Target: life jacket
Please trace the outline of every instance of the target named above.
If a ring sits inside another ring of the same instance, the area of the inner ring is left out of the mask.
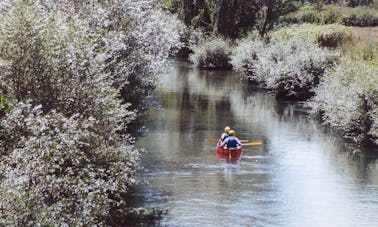
[[[227,148],[237,148],[237,144],[238,144],[236,137],[232,136],[229,136],[228,139],[227,144]]]

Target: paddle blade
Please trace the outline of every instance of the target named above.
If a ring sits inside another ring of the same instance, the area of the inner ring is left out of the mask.
[[[253,141],[253,142],[241,144],[244,146],[254,146],[263,145],[263,142],[261,141]]]
[[[218,139],[208,139],[208,142],[218,142],[220,140]]]

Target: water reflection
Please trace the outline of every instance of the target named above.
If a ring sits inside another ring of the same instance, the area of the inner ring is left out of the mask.
[[[169,226],[332,226],[373,226],[378,224],[378,218],[375,213],[378,207],[378,163],[376,155],[361,155],[348,151],[340,140],[315,122],[311,121],[298,105],[277,102],[265,92],[243,86],[239,79],[230,72],[217,71],[211,72],[196,70],[185,63],[177,62],[170,73],[162,75],[157,97],[162,107],[151,113],[150,132],[137,142],[148,151],[142,162],[147,167],[146,176],[151,183],[146,192],[149,197],[146,202],[147,206],[169,209],[169,213],[162,224]],[[230,162],[215,155],[215,145],[206,140],[217,138],[225,125],[229,125],[236,129],[239,139],[264,141],[264,146],[246,146],[240,160]]]

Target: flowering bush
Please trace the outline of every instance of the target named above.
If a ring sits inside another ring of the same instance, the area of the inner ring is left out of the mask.
[[[267,44],[263,44],[259,41],[245,39],[239,43],[232,57],[232,62],[237,70],[245,72],[250,80],[262,84],[268,88],[274,90],[277,98],[302,100],[306,100],[313,95],[312,90],[319,82],[327,67],[332,64],[333,56],[313,43],[304,41],[300,39],[292,39],[287,42],[274,42]]]
[[[156,81],[156,75],[166,69],[168,56],[178,50],[181,46],[180,38],[184,30],[184,25],[177,18],[162,11],[153,9],[151,1],[141,1],[137,2],[131,1],[117,1],[112,5],[111,9],[117,11],[116,15],[124,15],[120,18],[114,17],[112,12],[106,5],[91,18],[91,24],[95,21],[98,26],[96,29],[101,31],[110,30],[111,32],[101,38],[97,45],[100,51],[104,53],[102,56],[106,63],[105,70],[113,80],[116,87],[121,89],[121,93],[124,100],[132,104],[133,109],[143,108],[144,104],[143,101],[150,92]],[[133,88],[138,87],[138,89]]]
[[[230,63],[232,64],[234,70],[238,71],[246,75],[250,81],[258,83],[264,83],[264,80],[256,74],[256,67],[258,63],[258,55],[263,52],[267,45],[255,34],[251,34],[247,36],[247,37],[237,41],[235,47],[232,52],[231,57]]]
[[[230,58],[231,52],[230,45],[228,41],[221,38],[216,38],[212,39],[209,39],[192,48],[194,53],[190,55],[190,59],[194,64],[197,68],[212,69],[231,69],[232,65],[229,63],[231,59]]]
[[[105,134],[102,127],[104,123],[94,118],[83,118],[79,113],[67,118],[53,110],[48,114],[44,114],[39,106],[33,108],[30,104],[20,104],[12,110],[2,122],[1,137],[13,135],[5,140],[13,142],[12,146],[8,143],[2,146],[2,153],[9,151],[8,155],[4,156],[0,168],[3,175],[0,190],[2,197],[0,204],[6,225],[24,225],[28,226],[51,225],[58,223],[77,226],[105,224],[110,210],[127,206],[121,194],[128,191],[136,182],[134,175],[138,152],[128,151],[115,129]]]
[[[76,113],[81,113],[85,116],[101,117],[106,113],[117,94],[116,90],[110,88],[112,82],[101,73],[101,66],[94,61],[93,53],[89,47],[89,43],[83,28],[77,24],[69,24],[62,21],[57,16],[43,12],[38,6],[22,4],[16,8],[3,18],[0,28],[0,47],[1,51],[0,57],[5,63],[0,66],[0,78],[4,83],[4,88],[7,92],[7,96],[15,102],[30,100],[33,105],[42,105],[43,110],[47,112],[53,108],[69,116]],[[40,14],[46,14],[42,18]]]
[[[182,25],[173,17],[153,8],[152,2],[146,1],[69,1],[39,1],[5,0],[0,3],[0,122],[0,225],[20,225],[25,226],[58,225],[78,226],[89,225],[106,225],[123,221],[130,215],[135,219],[135,211],[129,208],[124,196],[138,181],[135,174],[138,167],[139,152],[134,149],[129,127],[134,120],[143,100],[154,84],[154,76],[164,68],[168,55],[175,47],[180,47],[179,34]],[[140,216],[149,216],[147,212]],[[132,100],[135,95],[139,100]],[[117,216],[117,220],[113,219],[113,215]]]
[[[155,7],[157,1],[144,0],[140,1],[127,0],[103,1],[79,1],[66,0],[62,1],[58,0],[44,1],[40,0],[42,6],[45,11],[52,12],[59,11],[62,17],[72,21],[73,16],[85,26],[84,30],[94,41],[92,48],[96,55],[96,60],[103,63],[103,71],[109,75],[113,80],[113,85],[120,90],[124,102],[132,104],[130,108],[136,111],[139,110],[145,106],[144,99],[151,91],[156,81],[156,76],[166,69],[168,56],[178,50],[181,46],[180,38],[184,31],[185,27],[175,16],[165,12]]]
[[[321,114],[322,119],[331,126],[344,132],[346,136],[351,137],[357,142],[362,144],[369,143],[373,143],[378,144],[378,79],[376,75],[378,75],[378,67],[375,65],[370,65],[365,62],[348,59],[343,59],[334,70],[325,75],[316,91],[316,95],[311,105],[314,111]]]

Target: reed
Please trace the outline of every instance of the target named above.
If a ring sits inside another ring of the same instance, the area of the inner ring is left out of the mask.
[[[365,61],[368,63],[378,65],[378,28],[357,28],[353,30],[352,35],[347,38],[340,47],[340,51],[343,56],[346,56],[354,60],[360,60]]]

